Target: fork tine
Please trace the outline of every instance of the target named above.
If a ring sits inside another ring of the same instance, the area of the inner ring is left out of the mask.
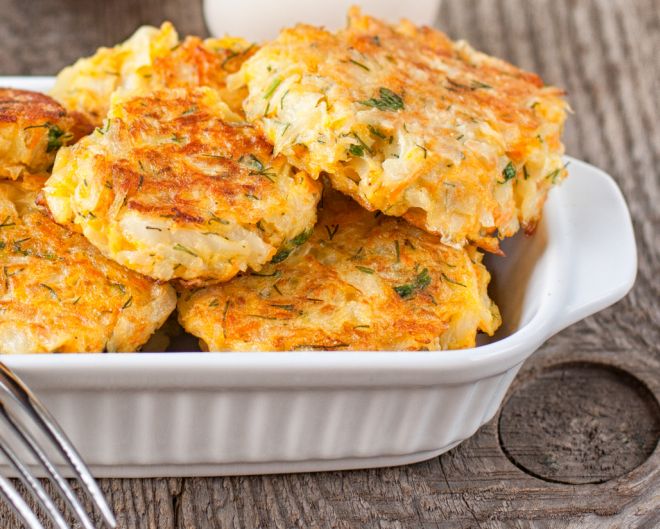
[[[54,465],[29,431],[16,421],[9,414],[5,414],[5,418],[14,429],[25,445],[46,470],[69,507],[73,510],[78,519],[85,529],[96,529],[89,516],[81,504],[69,483],[62,475],[55,465]]]
[[[42,525],[34,513],[16,490],[9,480],[2,476],[0,476],[0,496],[2,496],[22,520],[29,529],[44,529]]]
[[[85,529],[96,529],[82,505],[67,481],[52,463],[46,454],[29,431],[13,419],[9,414],[5,414],[5,418],[28,448],[32,454],[42,465],[46,470],[69,507],[71,508]]]
[[[13,468],[17,471],[26,487],[38,500],[42,506],[51,517],[59,529],[70,529],[50,497],[46,492],[41,484],[21,461],[13,450],[9,446],[4,436],[0,436],[0,450],[6,457]],[[0,414],[6,415],[4,408],[0,403]]]
[[[23,408],[48,436],[78,478],[87,494],[91,497],[101,513],[108,526],[112,528],[116,528],[116,520],[102,492],[82,459],[50,413],[14,373],[0,361],[0,382]],[[43,456],[39,458],[46,467],[46,463],[54,470],[53,465],[33,441],[31,447]],[[77,511],[84,511],[78,502],[72,504],[79,507]],[[75,495],[71,494],[72,498],[67,499],[75,499]],[[62,480],[66,485],[66,480]],[[90,525],[90,529],[94,527]]]

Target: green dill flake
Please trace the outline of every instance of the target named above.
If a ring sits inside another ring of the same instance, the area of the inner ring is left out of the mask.
[[[403,299],[407,299],[413,296],[415,293],[423,290],[429,286],[432,281],[427,268],[424,268],[415,278],[412,283],[402,285],[393,287],[394,291]]]
[[[181,115],[181,116],[185,116],[193,114],[198,112],[198,108],[197,105],[192,105],[184,111]]]
[[[183,252],[195,257],[199,257],[198,255],[191,250],[187,248],[179,243],[178,243],[173,246],[175,250]]]
[[[210,224],[214,222],[225,225],[231,224],[226,220],[216,216],[216,215],[211,212],[210,214],[211,216],[209,220],[208,219],[208,224]]]
[[[452,284],[463,287],[466,287],[466,285],[457,281],[453,280],[450,278],[443,272],[441,274],[443,278],[443,279]]]
[[[502,174],[504,178],[503,180],[498,182],[498,183],[502,184],[512,179],[516,176],[516,170],[514,164],[513,166],[513,162],[509,161],[509,162],[504,169],[503,168]]]
[[[271,307],[279,308],[287,311],[292,312],[296,311],[296,308],[291,304],[270,304]]]
[[[404,103],[402,97],[386,87],[381,87],[379,90],[379,98],[373,98],[363,101],[359,101],[359,103],[365,106],[376,108],[382,111],[396,111],[404,109]]]
[[[485,83],[475,80],[473,80],[470,87],[472,90],[481,89],[492,89],[492,86],[489,85]]]
[[[60,301],[60,299],[57,294],[55,290],[50,286],[44,283],[40,283],[40,286],[48,290],[51,296],[54,299],[58,301]]]
[[[374,137],[382,139],[388,139],[388,137],[379,129],[371,125],[368,125],[368,129],[371,135]]]
[[[71,134],[66,134],[57,125],[53,125],[48,128],[48,139],[46,151],[48,153],[58,150],[63,144],[66,140],[71,138]]]
[[[219,301],[216,297],[216,299],[214,299],[209,303],[209,307],[215,307],[219,306]]]
[[[313,228],[308,229],[300,233],[291,240],[292,244],[299,246],[305,243],[313,233]]]
[[[366,266],[356,265],[356,268],[360,271],[367,274],[374,274],[375,272],[375,270]]]
[[[122,307],[122,310],[129,308],[132,304],[133,300],[133,298],[131,295]]]
[[[162,230],[161,228],[150,226],[146,226],[147,231],[148,230],[152,230],[161,232]]]
[[[367,71],[371,71],[370,68],[365,65],[364,64],[352,59],[349,59],[348,61],[353,64]]]
[[[361,157],[364,155],[364,149],[361,145],[351,144],[349,147],[348,151],[352,156]]]
[[[285,93],[284,93],[280,99],[280,107],[283,111],[284,107],[284,100],[289,93],[289,89],[287,89]]]
[[[334,236],[335,236],[339,229],[339,224],[334,224],[336,225],[325,225],[325,228],[328,234],[328,238],[329,240],[333,240]]]
[[[394,244],[395,248],[396,262],[399,263],[400,261],[400,248],[399,241],[397,240],[395,240]]]
[[[126,290],[125,285],[124,285],[120,283],[110,283],[110,285],[112,288],[116,288],[123,294],[127,293],[126,292]]]
[[[271,263],[276,264],[281,262],[288,258],[291,253],[294,250],[291,248],[281,248],[273,257],[271,260]]]
[[[11,221],[11,217],[9,216],[8,215],[0,225],[0,229],[1,228],[11,227],[16,225],[15,222]]]
[[[258,277],[277,277],[281,276],[281,272],[280,270],[276,270],[271,273],[266,273],[252,272],[251,275]]]
[[[553,184],[555,184],[558,176],[559,176],[561,172],[561,168],[557,168],[549,173],[545,176],[546,179],[550,179]]]
[[[423,151],[424,160],[425,158],[426,160],[428,153],[427,148],[421,145],[417,144],[416,143],[416,147],[417,147]]]
[[[279,77],[274,80],[266,91],[264,95],[264,100],[269,100],[273,95],[276,90],[279,86],[282,81]]]
[[[526,180],[528,179],[530,175],[529,176],[528,170],[526,166],[527,165],[523,165],[523,171],[524,179]]]

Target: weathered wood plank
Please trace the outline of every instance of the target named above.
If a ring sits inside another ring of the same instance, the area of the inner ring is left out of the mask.
[[[660,283],[657,279],[660,257],[660,60],[660,4],[655,0],[444,0],[438,25],[454,37],[466,38],[476,47],[505,58],[542,75],[546,81],[566,87],[576,113],[569,122],[565,135],[568,152],[606,169],[617,180],[629,202],[639,247],[639,277],[632,294],[620,304],[580,323],[551,339],[524,367],[511,390],[507,411],[507,429],[519,428],[529,446],[518,445],[518,464],[539,465],[547,454],[550,467],[557,453],[544,454],[537,433],[557,429],[556,414],[526,408],[525,389],[531,382],[548,379],[549,368],[563,362],[595,362],[622,369],[642,381],[657,398],[660,392]],[[500,445],[497,417],[466,442],[438,459],[406,467],[351,472],[226,478],[153,480],[103,480],[102,485],[114,505],[122,528],[258,528],[522,528],[660,528],[660,450],[656,447],[651,457],[634,470],[600,484],[553,483],[531,476],[507,458]],[[182,33],[205,34],[199,1],[167,0],[89,2],[82,0],[0,0],[0,74],[50,74],[99,46],[115,43],[130,34],[138,25],[171,19]],[[629,398],[612,384],[613,411],[605,426],[614,427]],[[567,421],[593,411],[588,395],[566,406]],[[0,509],[0,527],[15,528],[18,522],[4,509]],[[536,400],[551,396],[553,384],[540,384]],[[591,463],[602,473],[609,460],[596,458]]]

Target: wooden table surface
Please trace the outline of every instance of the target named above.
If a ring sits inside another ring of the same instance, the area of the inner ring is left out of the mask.
[[[466,38],[476,47],[541,74],[547,82],[565,87],[575,114],[568,122],[565,138],[568,153],[603,168],[614,176],[627,198],[633,218],[639,251],[639,273],[633,292],[619,304],[569,328],[553,338],[523,366],[499,414],[463,444],[440,457],[415,465],[377,470],[255,477],[102,480],[102,486],[114,507],[121,528],[505,528],[660,528],[660,407],[660,266],[660,0],[445,0],[437,25],[454,37]],[[98,1],[76,0],[0,0],[0,75],[53,74],[78,57],[92,53],[96,47],[121,41],[140,25],[171,19],[182,34],[206,34],[199,0]],[[6,509],[0,509],[0,528],[20,527]]]

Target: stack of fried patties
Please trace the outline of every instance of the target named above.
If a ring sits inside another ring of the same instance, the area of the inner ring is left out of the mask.
[[[40,148],[52,155],[62,143],[40,197],[53,221],[23,196],[33,196],[38,185],[27,173],[44,172],[52,157],[36,168],[25,162],[5,173],[23,181],[8,185],[8,228],[24,230],[11,236],[6,227],[0,228],[0,252],[6,275],[0,315],[0,337],[15,336],[10,352],[137,350],[173,310],[176,290],[179,323],[209,351],[282,350],[434,350],[473,347],[478,331],[492,335],[500,324],[499,311],[486,292],[491,277],[482,263],[482,250],[499,253],[499,240],[537,225],[548,190],[565,176],[560,138],[567,107],[559,89],[544,86],[538,77],[476,51],[464,42],[453,42],[438,31],[403,22],[394,27],[352,10],[346,28],[335,33],[302,24],[283,31],[276,40],[257,47],[237,38],[180,40],[171,25],[140,29],[129,41],[78,62],[61,73],[52,94],[78,122],[97,127],[77,142],[75,132],[49,118],[24,132],[41,131]],[[29,215],[35,215],[50,232],[47,237],[33,227]]]

